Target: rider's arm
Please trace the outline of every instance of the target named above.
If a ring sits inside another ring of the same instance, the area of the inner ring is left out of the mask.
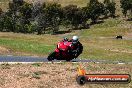
[[[80,54],[81,52],[82,54],[83,48],[83,47],[81,43],[79,41],[78,45],[79,44],[78,46]]]

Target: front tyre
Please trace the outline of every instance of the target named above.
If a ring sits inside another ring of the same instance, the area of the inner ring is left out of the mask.
[[[51,52],[53,53],[50,53],[47,59],[49,60],[47,61],[50,61],[54,60],[55,56],[55,52]]]

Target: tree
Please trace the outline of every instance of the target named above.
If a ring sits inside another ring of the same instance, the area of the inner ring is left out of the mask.
[[[82,9],[77,7],[77,5],[69,5],[67,6],[66,6],[63,8],[64,20],[66,23],[63,25],[70,25],[71,24],[72,25],[72,29],[78,29],[79,28],[79,24],[82,24],[84,22],[85,25],[84,18],[85,20],[85,16],[83,16],[83,10]]]
[[[28,19],[32,17],[32,13],[31,15],[32,11],[32,4],[31,4],[24,2],[23,4],[19,9],[19,11],[24,18],[25,16],[25,19]]]
[[[51,28],[53,30],[53,34],[59,30],[59,26],[61,21],[62,15],[62,9],[60,4],[54,3],[49,3],[45,6],[47,7],[43,10],[44,12],[45,14],[46,12],[46,21],[47,19],[46,23],[47,21],[47,26]]]
[[[25,2],[22,0],[13,0],[13,3],[21,5]]]
[[[129,11],[131,16],[132,16],[132,0],[121,0],[120,2],[121,4],[122,12],[126,18],[127,12],[128,11]]]
[[[0,16],[3,12],[1,8],[0,7]]]
[[[108,7],[110,14],[111,17],[115,17],[115,13],[116,7],[115,8],[116,3],[114,2],[110,2],[112,3],[108,4]]]
[[[88,6],[84,7],[82,7],[82,24],[83,28],[88,28],[89,27],[87,23],[87,22],[90,18],[90,14]]]
[[[43,32],[43,28],[45,31],[46,25],[46,19],[45,21],[46,17],[45,18],[46,15],[45,14],[47,13],[43,12],[43,9],[47,8],[45,6],[46,3],[44,2],[42,5],[40,2],[36,2],[35,4],[34,2],[32,9],[31,7],[32,11],[32,14],[31,12],[32,16],[32,20],[31,24],[33,25],[33,30],[37,32],[38,35],[41,35]]]
[[[37,23],[37,34],[40,35],[44,32],[42,31],[45,31],[47,26],[46,15],[47,14],[39,14],[37,20],[36,19]]]
[[[116,3],[112,0],[112,2],[109,0],[104,0],[105,10],[105,16],[107,17],[109,14],[111,17],[115,17],[115,13],[116,7],[115,8]]]
[[[28,29],[26,29],[30,27],[28,27],[30,24],[30,19],[32,16],[31,12],[32,13],[31,7],[32,9],[32,4],[27,3],[22,0],[13,0],[13,2],[9,2],[9,7],[8,16],[11,17],[12,21],[12,23],[13,29],[10,31],[15,32],[29,33]]]
[[[104,5],[96,0],[90,0],[90,2],[87,7],[88,8],[88,12],[91,19],[93,23],[96,23],[98,18],[100,17],[98,16],[101,16],[104,12]]]
[[[32,14],[33,21],[34,19],[35,18],[44,11],[42,10],[45,9],[46,4],[45,1],[42,5],[40,2],[37,2],[33,3],[33,5],[31,9],[32,11],[31,15]]]
[[[58,31],[59,30],[59,26],[61,21],[61,19],[63,16],[62,17],[62,12],[61,5],[56,3],[45,3],[45,2],[42,4],[38,3],[34,4],[32,10],[33,8],[32,13],[32,17],[34,18],[34,22],[35,22],[37,26],[37,30],[36,30],[39,35],[43,33],[45,33],[46,29],[49,29],[50,28],[53,32],[54,33]]]
[[[89,4],[90,3],[91,4],[99,1],[97,0],[90,0]]]
[[[12,22],[12,18],[5,13],[4,12],[1,16],[0,14],[0,31],[8,31],[8,32],[12,30],[13,28]]]
[[[18,17],[17,15],[19,15],[17,13],[21,5],[22,7],[23,3],[22,1],[21,4],[19,0],[14,0],[11,2],[10,0],[9,5],[9,9],[7,13],[10,18],[11,18],[12,22],[12,26],[13,26],[11,30],[12,32],[16,32],[16,25]]]

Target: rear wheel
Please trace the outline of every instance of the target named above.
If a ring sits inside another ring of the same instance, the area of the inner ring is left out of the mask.
[[[47,61],[51,61],[55,59],[55,52],[51,52],[53,53],[50,53],[47,59],[49,60]]]

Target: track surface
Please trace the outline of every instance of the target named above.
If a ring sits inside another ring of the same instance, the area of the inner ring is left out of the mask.
[[[0,62],[19,62],[17,63],[25,62],[29,62],[33,63],[38,62],[49,62],[46,58],[46,57],[41,58],[43,57],[36,57],[22,56],[0,56]],[[73,62],[89,62],[102,63],[120,63],[124,64],[124,62],[116,61],[114,61],[110,62],[112,61],[100,60],[96,60],[82,59],[74,59],[70,61]],[[55,60],[52,62],[60,62],[60,60]],[[130,64],[132,64],[131,62]]]
[[[36,57],[22,56],[0,56],[0,62],[47,62],[49,61],[45,58],[47,57],[42,58],[40,57]],[[74,59],[76,60],[72,60],[72,62],[90,62],[93,60],[86,60]],[[54,60],[54,62],[59,62],[59,60]]]

